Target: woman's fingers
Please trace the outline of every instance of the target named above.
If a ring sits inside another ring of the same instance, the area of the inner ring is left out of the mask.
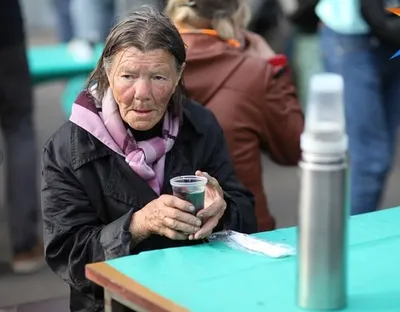
[[[190,235],[189,238],[190,240],[195,239],[201,239],[206,237],[211,234],[215,227],[217,226],[220,219],[223,215],[226,208],[226,202],[221,198],[213,203],[208,207],[200,211],[197,215],[197,217],[203,220],[206,220],[200,230],[193,235]]]
[[[216,201],[206,208],[199,211],[196,216],[201,220],[205,220],[211,217],[216,216],[221,217],[223,214],[226,208],[226,203],[224,199],[221,198],[216,200]]]
[[[165,206],[178,209],[186,212],[192,213],[195,211],[195,207],[192,204],[177,197],[172,195],[162,195],[162,200]]]
[[[163,224],[167,227],[175,231],[177,231],[189,234],[193,234],[200,230],[200,226],[194,226],[187,223],[182,222],[178,220],[167,217],[163,219]]]
[[[197,170],[195,173],[195,175],[205,177],[207,180],[207,185],[210,186],[215,189],[221,194],[222,194],[222,189],[220,185],[219,184],[218,180],[211,176],[206,172],[204,172]]]
[[[221,208],[221,206],[219,202],[215,202],[206,208],[199,211],[196,216],[201,220],[207,220],[207,219],[216,215],[220,212]]]
[[[195,240],[202,239],[212,234],[213,229],[217,226],[219,221],[219,217],[218,216],[214,216],[214,217],[209,218],[204,224],[201,229],[194,234],[190,236],[189,235],[189,239],[193,239]]]
[[[216,180],[216,179],[210,176],[207,172],[203,172],[199,170],[198,169],[195,173],[196,176],[200,176],[205,177],[208,181],[208,183],[212,183],[213,181],[214,179],[215,181],[213,182],[217,181]]]
[[[162,231],[162,235],[169,238],[173,240],[186,240],[188,239],[188,235],[186,235],[177,231],[174,230],[167,227],[164,227]]]
[[[202,223],[201,219],[199,217],[195,216],[192,214],[181,211],[178,209],[173,208],[169,207],[166,207],[166,209],[164,213],[164,218],[162,219],[168,218],[185,223],[189,225],[197,227],[201,227]]]

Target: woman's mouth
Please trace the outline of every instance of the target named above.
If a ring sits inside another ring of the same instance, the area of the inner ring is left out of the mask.
[[[152,112],[152,110],[144,110],[134,109],[134,111],[135,113],[140,115],[144,115],[148,114]]]

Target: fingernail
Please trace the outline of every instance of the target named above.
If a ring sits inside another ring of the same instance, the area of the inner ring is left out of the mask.
[[[202,224],[203,223],[199,220],[197,220],[196,223],[196,225],[201,226]]]
[[[193,212],[195,211],[195,207],[191,205],[190,207],[189,205],[189,210]]]

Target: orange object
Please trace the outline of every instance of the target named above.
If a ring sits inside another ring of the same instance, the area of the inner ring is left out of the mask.
[[[218,32],[212,29],[179,29],[180,34],[197,33],[206,34],[212,36],[219,38],[220,38]],[[241,45],[239,41],[235,39],[229,39],[224,41],[228,42],[227,43],[234,47],[239,48]]]
[[[400,8],[387,8],[387,12],[388,11],[396,15],[400,16]]]

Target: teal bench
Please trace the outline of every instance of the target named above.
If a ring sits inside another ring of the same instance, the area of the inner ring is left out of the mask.
[[[59,45],[39,46],[33,47],[28,50],[28,57],[29,67],[32,79],[35,85],[52,81],[59,80],[69,79],[62,95],[61,105],[66,116],[70,116],[72,104],[78,93],[82,90],[88,75],[95,67],[98,60],[101,55],[104,45],[100,44],[95,47],[95,53],[93,59],[89,61],[77,61],[71,54],[67,44],[57,44]]]
[[[77,61],[71,54],[67,44],[58,44],[58,45],[30,47],[27,53],[30,72],[34,83],[37,84],[55,80],[66,79],[81,75],[88,75],[94,68],[100,56],[103,49],[103,44],[95,46],[95,55],[93,59],[89,61]]]

